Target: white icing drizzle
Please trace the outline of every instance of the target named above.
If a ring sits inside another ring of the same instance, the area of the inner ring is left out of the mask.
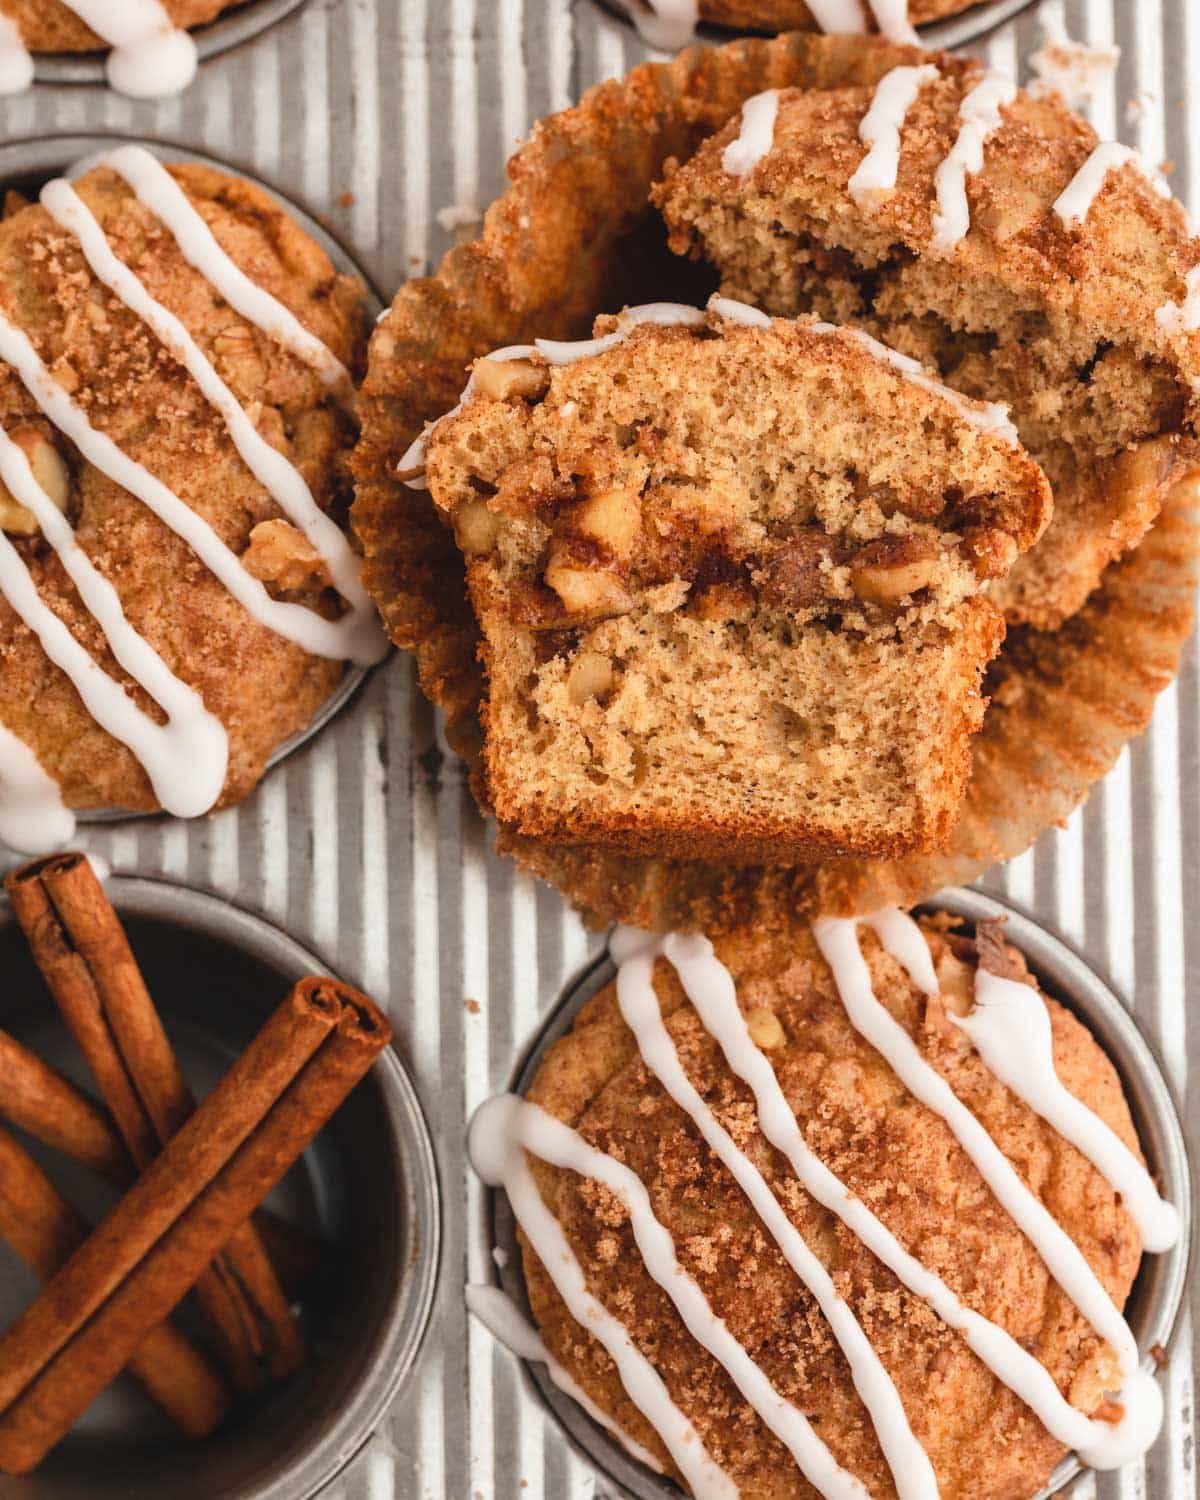
[[[21,853],[39,854],[67,843],[73,837],[76,826],[74,815],[64,805],[59,785],[44,769],[29,746],[0,722],[0,842]]]
[[[89,0],[64,0],[65,5],[112,47],[106,62],[107,79],[114,90],[135,98],[161,98],[181,92],[194,78],[199,60],[195,43],[190,34],[174,26],[160,0]]]
[[[692,1119],[707,1144],[737,1182],[795,1273],[815,1298],[851,1368],[853,1382],[870,1415],[902,1500],[937,1499],[937,1483],[927,1457],[912,1433],[896,1389],[848,1304],[839,1296],[826,1269],[808,1247],[757,1168],[737,1146],[687,1078],[663,1019],[651,978],[655,959],[660,952],[674,964],[706,1027],[722,1046],[741,1051],[740,1060],[754,1067],[753,1056],[770,1072],[769,1065],[751,1041],[737,1007],[733,980],[725,966],[715,967],[711,945],[705,939],[671,935],[661,942],[643,946],[624,957],[618,970],[618,1001],[623,1019],[634,1035],[642,1059],[674,1101]],[[836,1465],[826,1448],[823,1455],[823,1479],[806,1467],[792,1448],[809,1481],[826,1497],[864,1493],[861,1486]]]
[[[941,74],[933,64],[919,66],[898,66],[883,76],[878,84],[870,106],[859,127],[859,138],[870,148],[847,185],[851,197],[864,209],[876,206],[894,192],[897,178],[900,150],[900,133],[909,110],[915,101],[922,86],[936,81]]]
[[[124,454],[107,435],[92,427],[82,409],[76,406],[44,365],[26,334],[0,313],[0,359],[10,364],[44,415],[75,444],[87,461],[138,499],[183,540],[255,620],[316,656],[373,663],[382,653],[382,633],[352,612],[335,621],[326,620],[306,606],[273,599],[261,583],[251,576],[203,518],[139,463]]]
[[[22,41],[16,22],[6,16],[0,16],[0,97],[24,92],[33,83],[34,65],[32,57]]]
[[[317,504],[303,476],[287,458],[264,439],[182,322],[152,297],[138,277],[111,251],[101,226],[69,183],[59,178],[46,184],[40,195],[41,203],[56,223],[74,235],[92,272],[146,325],[181,364],[222,419],[242,461],[324,560],[334,585],[349,607],[344,633],[355,637],[352,655],[355,659],[378,660],[384,644],[375,609],[360,580],[360,561],[343,532]]]
[[[883,37],[894,43],[918,46],[922,45],[920,38],[908,17],[908,0],[867,0],[879,31]]]
[[[601,1343],[617,1368],[623,1386],[660,1437],[697,1500],[736,1500],[738,1489],[707,1452],[693,1424],[673,1402],[661,1377],[635,1344],[624,1326],[588,1291],[585,1276],[560,1224],[543,1200],[525,1155],[525,1149],[544,1157],[541,1121],[553,1118],[512,1095],[500,1095],[486,1102],[476,1113],[470,1124],[468,1150],[474,1169],[487,1184],[504,1188],[516,1219],[573,1318]]]
[[[1149,1446],[1162,1423],[1162,1397],[1154,1378],[1139,1368],[1135,1337],[1080,1251],[1027,1186],[975,1116],[960,1101],[939,1073],[923,1058],[912,1039],[874,995],[869,970],[860,948],[854,919],[822,918],[813,924],[813,934],[830,968],[847,1015],[860,1034],[883,1056],[912,1095],[944,1120],[999,1202],[1039,1254],[1048,1271],[1082,1315],[1115,1352],[1123,1381],[1119,1398],[1125,1413],[1119,1424],[1089,1421],[1090,1435],[1083,1441],[1073,1443],[1086,1463],[1098,1469],[1117,1467]],[[912,944],[906,940],[893,955],[904,967],[904,957],[912,957]],[[897,931],[895,920],[879,924],[879,913],[872,924],[885,935]],[[902,923],[912,920],[896,913]]]
[[[199,695],[175,676],[146,640],[127,622],[117,591],[94,567],[78,544],[71,526],[35,480],[25,455],[7,435],[0,431],[0,478],[14,499],[31,511],[79,593],[81,601],[103,630],[115,658],[161,708],[168,722],[160,724],[139,708],[123,687],[104,671],[40,597],[33,578],[12,542],[0,531],[0,592],[40,643],[48,658],[67,675],[95,722],[131,750],[145,770],[160,804],[177,817],[196,817],[208,811],[219,798],[228,765],[228,739],[223,725],[206,709]]]
[[[625,341],[636,327],[646,324],[662,326],[696,326],[704,322],[704,311],[691,305],[667,302],[658,302],[625,308],[617,317],[618,328],[611,333],[591,340],[575,341],[557,341],[535,338],[534,345],[550,365],[558,366],[567,365],[610,350]]]
[[[745,101],[742,107],[740,132],[724,149],[722,156],[722,168],[730,175],[745,176],[771,151],[778,108],[779,89],[770,89],[755,95]]]
[[[1010,446],[1017,447],[1019,440],[1016,430],[1009,418],[1009,409],[1006,404],[975,401],[946,386],[927,373],[919,361],[891,348],[859,329],[824,323],[816,323],[810,326],[815,331],[827,334],[840,334],[862,345],[876,358],[887,364],[924,390],[951,403],[968,424],[995,435]]]
[[[527,358],[536,351],[552,366],[565,366],[585,358],[601,354],[619,345],[641,324],[674,325],[698,325],[704,321],[704,311],[690,305],[661,302],[625,308],[618,316],[618,328],[610,334],[588,340],[573,341],[535,340],[533,345],[514,345],[493,351],[483,357],[496,361],[513,360]],[[439,422],[459,413],[474,391],[475,383],[472,373],[455,406],[426,426],[424,430],[408,447],[395,468],[409,489],[427,489],[427,484],[423,474],[428,437]]]
[[[345,409],[353,410],[355,398],[352,376],[335,354],[271,293],[251,280],[227,253],[181,187],[157,158],[142,146],[126,146],[105,154],[97,162],[119,174],[142,204],[171,232],[182,255],[240,315],[314,370],[320,380]]]
[[[549,1351],[535,1328],[521,1313],[512,1300],[497,1287],[480,1284],[468,1284],[465,1290],[466,1307],[487,1329],[495,1339],[517,1357],[528,1362],[544,1364],[553,1383],[584,1410],[591,1419],[614,1435],[635,1460],[656,1472],[662,1473],[662,1466],[653,1454],[621,1429],[591,1398]]]
[[[1169,335],[1191,332],[1200,326],[1200,265],[1196,265],[1185,275],[1185,295],[1182,303],[1168,302],[1156,310],[1156,324]]]
[[[1146,1251],[1162,1253],[1178,1241],[1180,1226],[1178,1211],[1160,1196],[1147,1170],[1110,1127],[1063,1086],[1054,1067],[1052,1021],[1043,1000],[1031,986],[979,968],[974,979],[975,1008],[963,1018],[950,1013],[948,1017],[968,1035],[989,1071],[1084,1155],[1119,1194],[1126,1209],[1137,1225]]]
[[[637,30],[648,45],[658,50],[673,52],[689,44],[695,37],[699,16],[698,0],[629,0],[629,10]]]
[[[1119,142],[1109,141],[1097,145],[1053,204],[1053,210],[1067,229],[1079,227],[1085,222],[1095,199],[1101,190],[1110,172],[1126,164],[1135,165],[1145,176],[1159,196],[1171,198],[1171,189],[1161,177],[1147,172],[1140,152]]]
[[[738,300],[724,297],[714,293],[708,300],[707,308],[719,316],[743,325],[758,328],[769,328],[772,324],[772,318],[761,310]]]
[[[1017,92],[1016,82],[1002,73],[990,70],[964,96],[959,109],[960,128],[955,144],[935,173],[937,207],[934,213],[931,248],[942,253],[950,253],[967,234],[971,224],[965,179],[983,169],[985,140],[1000,126],[1002,109],[1013,101]]]

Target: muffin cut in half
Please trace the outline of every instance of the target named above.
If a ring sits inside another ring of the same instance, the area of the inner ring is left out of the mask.
[[[949,56],[891,51],[894,66],[877,82],[770,92],[715,134],[685,164],[671,164],[655,193],[676,250],[715,265],[725,293],[784,316],[807,313],[855,324],[935,366],[949,385],[972,396],[1009,403],[1022,441],[1046,471],[1055,492],[1055,517],[1044,539],[993,593],[1012,622],[1053,629],[1082,605],[1109,561],[1138,542],[1158,511],[1178,459],[1195,458],[1200,367],[1200,293],[1193,274],[1200,255],[1181,208],[1123,147],[1100,144],[1093,128],[1054,97],[1034,100],[1001,76]],[[881,44],[862,41],[864,58]]]
[[[524,1100],[505,1095],[486,1104],[471,1126],[471,1159],[486,1181],[507,1191],[517,1221],[529,1304],[559,1385],[564,1374],[637,1455],[703,1496],[774,1500],[861,1495],[934,1500],[1017,1500],[1037,1494],[1069,1446],[1102,1469],[1128,1462],[1154,1440],[1162,1405],[1122,1316],[1144,1249],[1168,1250],[1178,1239],[1180,1219],[1147,1175],[1116,1070],[1082,1023],[1040,991],[996,922],[981,922],[970,937],[943,913],[914,921],[893,908],[869,918],[806,924],[776,910],[773,922],[717,940],[619,930],[612,946],[619,974],[581,1009],[570,1032],[547,1052]],[[1087,1119],[1066,1140],[1052,1121]]]
[[[889,853],[937,847],[952,827],[969,768],[968,741],[982,719],[981,674],[1003,639],[1002,617],[981,590],[1038,537],[1049,515],[1048,485],[997,409],[959,398],[857,332],[803,322],[771,321],[751,308],[718,301],[710,312],[663,303],[598,320],[592,343],[540,344],[476,362],[468,399],[428,436],[425,471],[434,502],[451,521],[465,557],[488,680],[484,750],[488,796],[499,818],[525,834],[644,852],[779,863],[840,851]]]

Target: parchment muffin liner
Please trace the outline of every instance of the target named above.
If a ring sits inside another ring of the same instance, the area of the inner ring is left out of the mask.
[[[477,654],[478,630],[467,600],[461,555],[424,491],[408,489],[395,477],[398,460],[421,427],[457,402],[469,361],[500,345],[588,334],[595,314],[647,299],[701,302],[716,283],[709,272],[671,256],[647,195],[669,157],[686,158],[752,95],[766,88],[873,84],[892,67],[920,56],[912,49],[846,38],[788,34],[687,50],[668,63],[649,63],[589,91],[578,105],[540,122],[508,165],[511,186],[488,210],[480,239],[450,251],[434,276],[405,283],[373,337],[360,406],[362,437],[354,457],[357,499],[353,519],[365,547],[365,580],[397,645],[415,654],[422,689],[445,713],[448,742],[467,761],[476,798],[487,811],[481,775],[479,708],[486,686]],[[944,885],[967,883],[995,862],[1013,857],[1070,814],[1149,720],[1155,698],[1173,679],[1192,621],[1200,551],[1200,483],[1189,476],[1173,488],[1158,521],[1135,552],[1110,567],[1088,605],[1055,633],[1013,629],[988,682],[992,703],[974,744],[972,777],[960,821],[946,852],[894,861],[829,860],[813,866],[730,868],[534,842],[502,827],[497,847],[558,888],[596,924],[618,919],[646,927],[699,927],[713,933],[786,907],[838,911],[920,900]],[[939,59],[947,69],[970,68],[969,59]]]

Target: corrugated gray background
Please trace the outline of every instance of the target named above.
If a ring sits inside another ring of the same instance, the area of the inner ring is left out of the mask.
[[[213,889],[279,923],[388,1005],[429,1117],[441,1168],[445,1221],[441,1287],[421,1361],[379,1433],[329,1493],[364,1500],[580,1500],[610,1492],[542,1414],[514,1361],[464,1318],[461,1284],[489,1275],[479,1190],[463,1162],[463,1124],[474,1107],[507,1081],[534,1027],[590,944],[555,896],[494,859],[454,758],[444,755],[432,713],[415,691],[408,661],[395,658],[375,673],[351,707],[310,746],[275,771],[245,806],[191,827],[157,819],[86,830],[86,841],[124,872],[160,875]],[[405,276],[426,270],[503,186],[503,162],[532,121],[646,55],[635,35],[588,0],[312,0],[291,18],[235,52],[210,61],[182,100],[134,104],[97,87],[43,87],[0,105],[4,139],[101,130],[163,138],[243,164],[326,216],[388,297]],[[1186,1027],[1188,1004],[1200,1005],[1200,937],[1195,922],[1200,851],[1200,698],[1195,651],[1189,651],[1179,683],[1161,699],[1153,726],[1069,825],[984,884],[1022,904],[1083,949],[1133,1007],[1185,1105],[1190,1139],[1200,1140],[1200,1089],[1188,1074],[1200,1026]],[[1200,213],[1200,138],[1200,6],[1185,0],[1043,0],[979,46],[997,65],[1019,69],[1039,41],[1037,14],[1063,16],[1072,36],[1124,49],[1117,78],[1102,82],[1092,113],[1098,128],[1173,164],[1175,190]],[[1192,1500],[1196,1492],[1191,1317],[1184,1315],[1166,1375],[1167,1428],[1148,1461],[1119,1475],[1078,1481],[1075,1496]]]

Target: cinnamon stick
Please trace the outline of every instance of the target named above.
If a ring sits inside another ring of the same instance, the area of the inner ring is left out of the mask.
[[[109,1116],[88,1095],[4,1031],[0,1029],[0,1111],[12,1124],[115,1184],[124,1186],[132,1174],[131,1162]]]
[[[110,1115],[86,1093],[10,1035],[0,1029],[0,1115],[32,1137],[96,1173],[117,1188],[126,1188],[137,1175]],[[254,1218],[264,1245],[286,1293],[293,1295],[302,1289],[320,1265],[326,1251],[320,1237],[282,1220],[268,1210],[261,1210]]]
[[[10,874],[5,881],[14,910],[39,967],[106,1100],[136,1168],[144,1169],[196,1107],[120,923],[86,855],[70,852],[35,861]],[[291,1373],[303,1363],[305,1352],[298,1324],[255,1228],[250,1224],[239,1226],[221,1255],[196,1284],[196,1295],[215,1330],[229,1372],[238,1388],[251,1389],[261,1383],[263,1361],[277,1378]]]
[[[35,1162],[8,1133],[0,1129],[0,1236],[39,1279],[49,1280],[88,1236],[89,1226]],[[185,1335],[169,1323],[163,1323],[149,1333],[131,1354],[126,1368],[185,1433],[197,1439],[216,1429],[228,1409],[229,1397],[224,1381]]]
[[[366,998],[332,980],[302,981],[220,1082],[111,1213],[0,1340],[0,1468],[13,1474],[30,1471],[121,1368],[148,1330],[166,1317],[235,1229],[276,1184],[370,1066],[391,1035],[386,1020]]]

